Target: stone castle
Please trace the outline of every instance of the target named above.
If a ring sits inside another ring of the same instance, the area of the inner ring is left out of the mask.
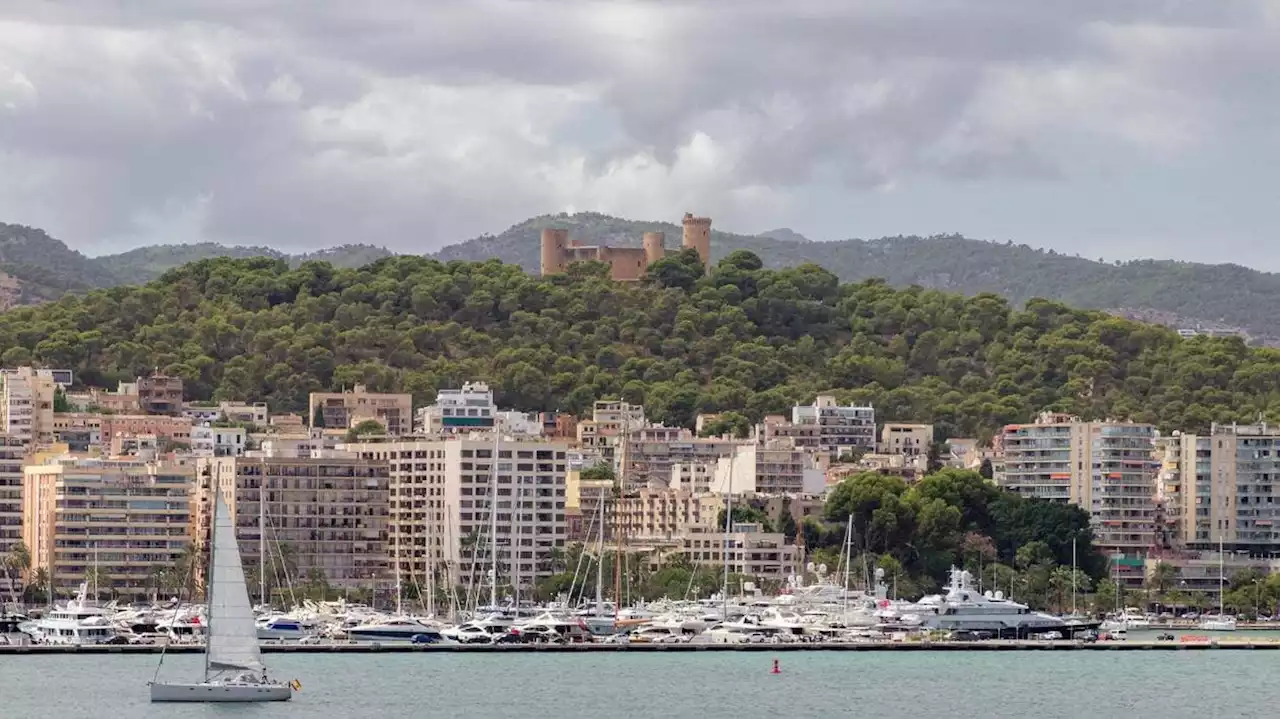
[[[540,273],[544,276],[565,272],[571,263],[583,261],[600,261],[609,265],[612,279],[619,281],[636,281],[641,279],[649,265],[667,255],[664,232],[647,232],[642,235],[642,248],[626,248],[582,245],[580,241],[569,239],[567,229],[546,228],[541,233]],[[682,221],[682,247],[696,250],[705,268],[710,268],[710,237],[711,219],[686,213]]]

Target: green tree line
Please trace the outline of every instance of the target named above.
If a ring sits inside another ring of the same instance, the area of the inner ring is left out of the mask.
[[[437,389],[482,379],[495,388],[500,404],[517,409],[587,413],[595,399],[612,396],[644,404],[651,419],[691,427],[696,413],[735,413],[714,429],[740,432],[742,416],[751,422],[832,391],[841,402],[874,403],[880,419],[934,422],[940,436],[988,436],[1005,423],[1027,421],[1043,409],[1152,422],[1166,429],[1203,430],[1211,421],[1280,420],[1280,351],[1250,348],[1235,338],[1181,339],[1169,330],[1033,298],[1020,310],[992,293],[968,297],[914,287],[896,289],[876,280],[845,284],[815,264],[770,271],[750,252],[736,250],[705,274],[689,252],[656,262],[644,283],[613,283],[600,263],[575,264],[564,274],[542,279],[500,262],[448,262],[410,256],[389,257],[354,270],[311,261],[292,269],[282,258],[205,259],[170,271],[146,286],[105,289],[0,314],[0,364],[72,368],[83,383],[107,386],[157,368],[185,379],[188,400],[266,400],[275,411],[303,409],[309,392],[366,384],[373,391],[410,391],[418,403],[431,402]]]

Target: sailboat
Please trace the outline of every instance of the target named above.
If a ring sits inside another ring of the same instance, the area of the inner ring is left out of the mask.
[[[1236,618],[1225,614],[1223,596],[1225,592],[1225,582],[1223,544],[1222,535],[1219,536],[1219,600],[1218,615],[1214,617],[1203,617],[1199,628],[1206,631],[1235,631],[1237,627]]]
[[[271,680],[261,659],[255,623],[231,516],[220,491],[215,489],[213,516],[213,536],[207,597],[207,638],[204,679],[197,683],[162,683],[153,679],[149,684],[152,702],[249,702],[288,701],[300,686],[296,680],[286,683]]]

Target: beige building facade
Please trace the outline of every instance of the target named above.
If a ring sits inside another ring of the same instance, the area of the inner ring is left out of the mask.
[[[308,419],[314,428],[317,423],[327,429],[346,430],[366,420],[374,420],[382,424],[388,435],[395,436],[409,434],[413,431],[413,418],[412,395],[405,393],[375,393],[367,391],[366,386],[358,384],[350,391],[331,393],[311,393],[309,398]]]
[[[132,600],[149,599],[159,586],[159,573],[175,569],[190,543],[191,496],[194,469],[190,464],[154,463],[128,459],[85,459],[64,456],[24,468],[22,535],[32,555],[32,571],[47,570],[58,596],[70,596],[81,583],[94,577],[100,596]]]
[[[213,491],[220,489],[230,508],[244,565],[256,575],[265,545],[269,577],[277,577],[287,571],[297,583],[318,570],[333,587],[386,589],[393,584],[390,551],[390,476],[387,462],[360,458],[350,453],[316,451],[312,456],[253,456],[206,458],[198,462],[194,535],[203,544],[209,541]],[[258,597],[257,588],[250,583],[251,595]]]

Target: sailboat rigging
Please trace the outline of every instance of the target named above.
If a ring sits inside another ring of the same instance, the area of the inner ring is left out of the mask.
[[[243,702],[288,701],[301,685],[295,680],[287,683],[271,680],[262,661],[253,614],[232,518],[220,490],[214,487],[212,546],[210,556],[207,595],[207,640],[203,681],[196,683],[164,683],[153,681],[149,683],[152,702]]]

